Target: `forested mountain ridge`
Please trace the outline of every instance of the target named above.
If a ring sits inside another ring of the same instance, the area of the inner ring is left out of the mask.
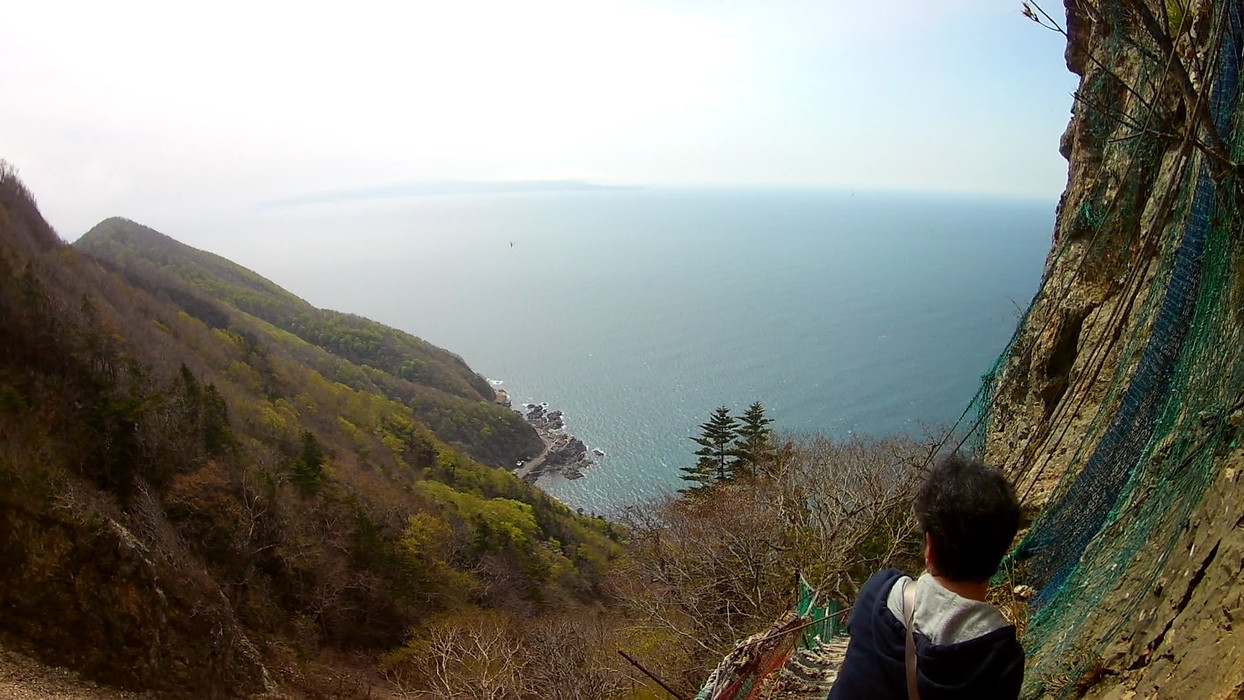
[[[508,466],[538,454],[543,447],[534,430],[516,413],[495,403],[495,394],[488,382],[469,368],[460,357],[409,334],[356,315],[317,308],[252,271],[216,255],[187,246],[159,232],[126,219],[110,217],[85,234],[73,245],[138,287],[172,303],[214,329],[238,328],[248,343],[257,335],[288,346],[288,339],[263,326],[269,324],[328,354],[294,351],[326,377],[358,390],[375,391],[407,405],[440,437],[474,457],[494,466]]]
[[[422,401],[487,425],[495,404],[462,373],[460,393],[413,383],[335,355],[190,286],[152,264],[142,287],[112,270],[62,241],[40,215],[32,197],[7,166],[0,165],[0,455],[0,638],[7,644],[107,683],[192,697],[239,697],[275,684],[315,694],[317,659],[347,653],[373,659],[460,619],[501,619],[530,630],[552,629],[548,617],[598,607],[610,562],[620,553],[618,529],[600,520],[579,516],[506,472],[480,463],[426,426]],[[253,289],[256,297],[298,308],[293,297],[225,265],[211,283]],[[467,405],[487,407],[477,418],[465,413]],[[426,356],[453,366],[452,354]],[[374,329],[360,319],[352,328]]]

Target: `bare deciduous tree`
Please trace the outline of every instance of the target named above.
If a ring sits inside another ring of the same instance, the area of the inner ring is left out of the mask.
[[[823,595],[848,602],[868,575],[881,565],[913,563],[901,561],[904,554],[917,558],[919,550],[910,506],[924,466],[934,448],[909,438],[831,440],[822,436],[788,440],[762,464],[754,477],[720,485],[704,498],[669,498],[661,502],[629,509],[624,518],[631,534],[629,554],[617,573],[618,594],[640,621],[632,632],[663,647],[656,664],[675,682],[694,683],[705,662],[717,660],[741,638],[765,628],[793,605],[795,572],[800,571]]]

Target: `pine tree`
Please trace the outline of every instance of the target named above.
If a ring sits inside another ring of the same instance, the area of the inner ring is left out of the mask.
[[[688,486],[679,490],[679,492],[687,495],[699,493],[711,487],[715,483],[711,464],[705,465],[704,460],[701,460],[694,465],[687,467],[680,467],[681,477],[684,481],[690,482]]]
[[[236,442],[233,436],[228,417],[227,404],[222,396],[213,383],[208,383],[203,390],[202,413],[204,447],[209,456],[220,457],[236,446]]]
[[[738,421],[729,414],[729,409],[724,405],[715,410],[709,421],[700,425],[701,435],[690,438],[701,446],[694,454],[699,458],[693,467],[682,468],[682,478],[696,484],[682,491],[686,493],[695,492],[724,481],[733,475],[736,469],[735,442],[737,437]]]
[[[302,448],[301,453],[293,468],[293,481],[302,491],[305,496],[315,492],[319,489],[323,476],[323,465],[325,458],[324,450],[312,432],[304,431],[302,438]]]
[[[766,462],[773,452],[772,431],[768,426],[773,423],[772,419],[766,417],[763,405],[758,401],[751,404],[741,417],[735,451],[737,458],[737,469],[744,474],[751,475],[755,473],[758,466]]]

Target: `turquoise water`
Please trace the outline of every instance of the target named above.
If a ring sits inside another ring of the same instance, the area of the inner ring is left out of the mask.
[[[678,487],[677,469],[691,461],[691,436],[718,404],[739,409],[759,399],[784,432],[820,431],[831,435],[909,433],[956,420],[1015,327],[1020,312],[1037,288],[1053,221],[1053,203],[848,192],[633,190],[566,193],[427,197],[328,206],[294,207],[268,213],[263,244],[273,255],[244,262],[317,305],[355,312],[403,329],[461,354],[477,371],[502,383],[516,402],[543,401],[566,412],[569,431],[608,454],[579,481],[548,478],[541,485],[571,505],[601,512]]]

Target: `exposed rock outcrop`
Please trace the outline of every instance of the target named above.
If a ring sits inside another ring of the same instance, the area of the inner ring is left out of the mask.
[[[565,421],[563,412],[559,410],[549,410],[547,405],[528,403],[523,405],[525,419],[534,427],[545,444],[545,450],[536,458],[517,465],[517,476],[532,484],[545,474],[558,473],[569,479],[582,478],[584,470],[596,464],[592,455],[603,456],[605,451],[596,448],[590,455],[587,445],[576,437],[565,432]]]
[[[1240,427],[1244,393],[1244,317],[1244,254],[1238,232],[1244,228],[1236,166],[1223,156],[1242,142],[1239,79],[1242,4],[1234,0],[1176,3],[1067,0],[1068,68],[1082,77],[1073,116],[1061,144],[1070,168],[1041,288],[990,386],[981,444],[986,460],[1002,465],[1016,480],[1028,512],[1040,514],[1020,553],[1034,555],[1018,574],[1038,579],[1033,618],[1026,640],[1030,661],[1027,697],[1060,691],[1093,697],[1235,697],[1244,692],[1244,630],[1236,623],[1244,613],[1244,494]]]
[[[257,652],[239,628],[226,597],[206,572],[186,577],[186,562],[171,562],[165,554],[154,553],[118,521],[104,514],[94,522],[69,519],[55,521],[6,503],[0,506],[0,559],[20,573],[0,590],[0,625],[18,641],[57,664],[70,666],[97,680],[120,687],[157,689],[176,697],[222,698],[264,689],[269,682]],[[45,611],[55,611],[56,624],[48,624]]]

